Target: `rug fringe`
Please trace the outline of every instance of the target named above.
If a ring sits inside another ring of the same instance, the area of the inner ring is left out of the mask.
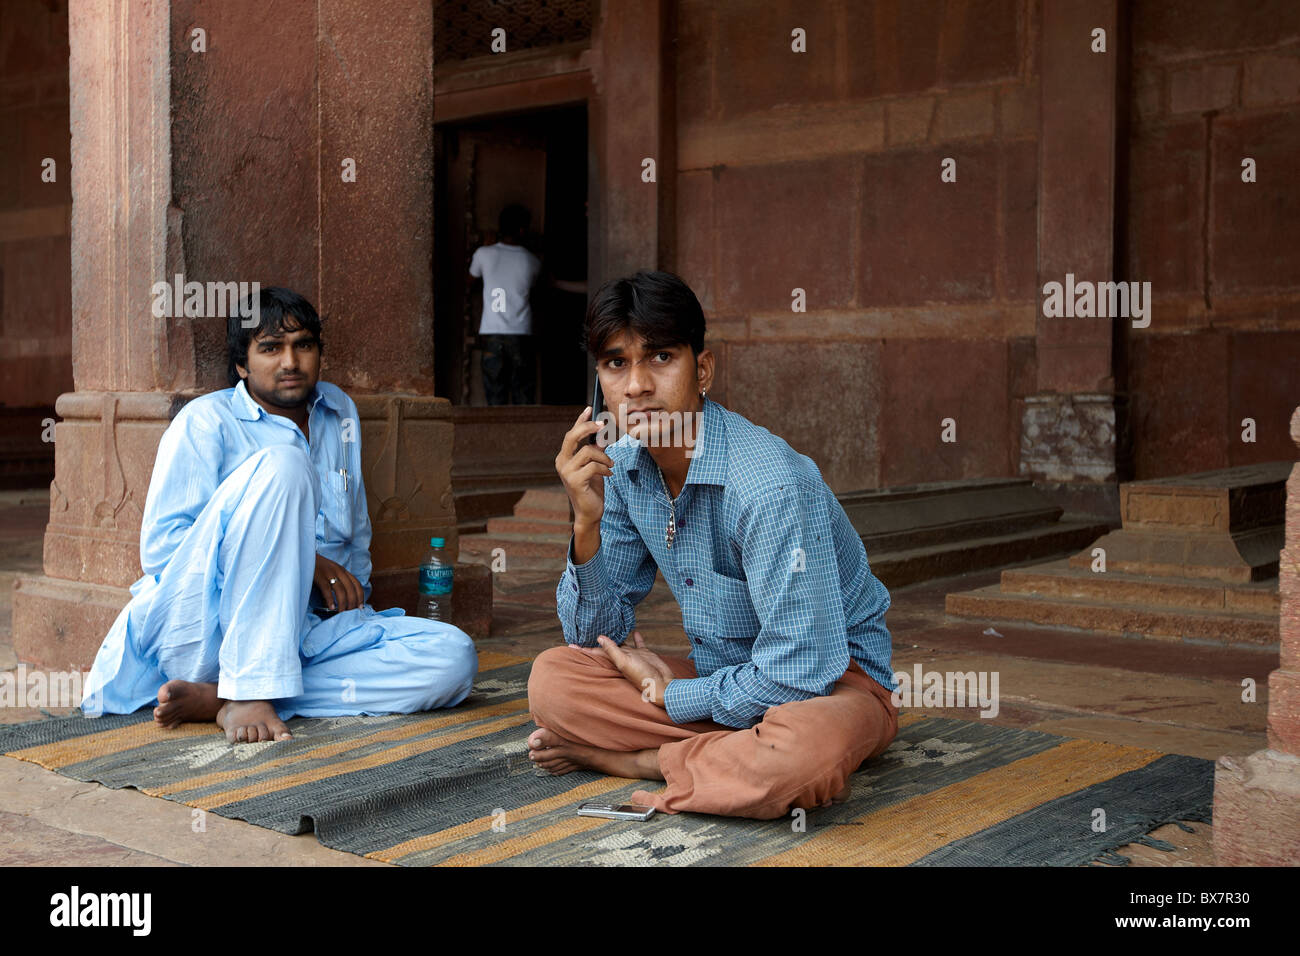
[[[1131,864],[1131,858],[1118,854],[1111,850],[1105,850],[1095,858],[1093,862],[1100,862],[1118,866],[1126,866]]]
[[[1105,848],[1092,858],[1089,863],[1100,862],[1112,865],[1129,865],[1132,859],[1115,852],[1119,846],[1133,844],[1148,846],[1167,852],[1173,852],[1178,849],[1174,844],[1150,836],[1152,831],[1168,824],[1176,825],[1185,832],[1195,834],[1196,830],[1179,819],[1152,819],[1146,822],[1146,830],[1142,835],[1113,844]],[[1213,821],[1209,817],[1184,814],[1185,818],[1196,822],[1209,824]]]

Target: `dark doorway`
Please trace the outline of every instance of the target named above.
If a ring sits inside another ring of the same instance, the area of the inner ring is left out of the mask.
[[[585,104],[435,126],[435,286],[434,314],[436,394],[458,405],[485,405],[476,341],[482,309],[481,283],[472,284],[467,270],[475,248],[496,241],[498,215],[507,204],[519,203],[531,212],[531,226],[522,244],[542,260],[542,273],[531,297],[539,405],[584,405],[588,366],[580,341],[587,262],[587,109]]]
[[[0,375],[0,489],[44,489],[36,495],[46,495],[55,473],[55,399],[74,390],[72,347],[71,167],[69,10],[67,0],[5,4],[0,17],[0,102],[0,140],[5,170],[0,189]],[[39,544],[31,569],[39,573],[41,565]],[[6,511],[6,522],[17,513]]]

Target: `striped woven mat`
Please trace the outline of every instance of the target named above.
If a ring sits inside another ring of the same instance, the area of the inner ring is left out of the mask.
[[[313,830],[325,846],[403,865],[1081,865],[1097,859],[1123,863],[1113,848],[1136,841],[1173,849],[1144,835],[1167,821],[1210,821],[1214,764],[1209,760],[904,711],[895,743],[852,778],[852,798],[843,804],[768,822],[690,814],[656,815],[644,823],[577,817],[576,808],[583,801],[624,802],[646,783],[583,771],[560,776],[538,775],[526,757],[526,737],[533,729],[525,697],[530,660],[485,651],[473,694],[457,708],[423,714],[290,720],[291,741],[231,745],[213,724],[187,724],[170,731],[157,728],[148,709],[128,716],[55,718],[0,728],[0,751],[78,780],[125,787],[289,834]]]

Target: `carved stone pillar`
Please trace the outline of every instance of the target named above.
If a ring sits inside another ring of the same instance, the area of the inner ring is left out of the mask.
[[[86,667],[115,616],[130,594],[124,588],[139,575],[138,529],[157,443],[171,416],[197,384],[191,325],[152,315],[151,285],[181,265],[169,210],[171,187],[170,8],[166,2],[110,4],[73,0],[69,9],[72,236],[72,344],[75,391],[57,400],[56,459],[44,553],[44,575],[20,577],[15,584],[13,623],[15,651],[20,659],[51,668]]]
[[[592,215],[599,224],[591,252],[589,274],[593,289],[601,282],[642,269],[672,268],[676,177],[676,137],[674,66],[674,4],[661,0],[647,0],[634,4],[602,3],[593,45],[596,94],[591,103],[591,136],[596,145],[591,191]],[[655,181],[648,182],[647,160],[654,160]]]
[[[140,576],[139,537],[141,518],[157,445],[169,421],[187,397],[173,392],[77,392],[60,395],[55,409],[61,420],[56,427],[56,476],[51,485],[51,513],[45,536],[43,576],[20,576],[15,583],[13,630],[15,651],[19,659],[51,669],[78,669],[88,667],[114,618],[129,598],[128,586]]]
[[[373,604],[414,606],[417,565],[433,535],[458,546],[450,478],[453,428],[448,401],[432,396],[432,10],[428,4],[375,0],[364,9],[344,0],[292,5],[269,15],[260,0],[235,0],[217,5],[190,0],[71,1],[72,257],[74,390],[57,402],[56,462],[42,574],[18,579],[14,603],[14,644],[19,659],[56,669],[87,667],[139,574],[139,527],[158,441],[177,410],[192,396],[225,386],[224,318],[157,318],[152,313],[154,283],[181,274],[189,281],[249,281],[290,286],[314,301],[323,318],[323,377],[351,393],[361,413],[363,472],[373,524]],[[457,569],[457,623],[478,637],[487,633],[491,590],[486,569]]]
[[[1223,756],[1216,762],[1213,813],[1213,838],[1216,863],[1222,866],[1300,866],[1300,464],[1294,466],[1287,484],[1285,542],[1279,561],[1280,631],[1280,661],[1268,680],[1268,747],[1246,756]],[[1290,426],[1292,440],[1300,447],[1300,408],[1295,409]]]
[[[1065,284],[1067,273],[1089,282],[1113,280],[1116,171],[1120,68],[1126,38],[1120,35],[1119,0],[1055,0],[1042,6],[1041,47],[1041,104],[1039,150],[1038,287],[1053,281]],[[1020,470],[1068,511],[1096,514],[1118,523],[1118,480],[1126,479],[1124,402],[1116,394],[1112,341],[1115,318],[1045,316],[1040,303],[1036,339],[1038,391],[1026,399],[1022,423]],[[1105,30],[1106,52],[1093,52],[1093,29]]]
[[[453,433],[450,403],[444,399],[417,396],[357,395],[363,455],[363,472],[372,524],[372,604],[377,607],[398,606],[415,609],[417,577],[414,571],[428,550],[431,536],[445,537],[450,553],[457,554],[456,520],[450,479]],[[457,598],[463,589],[464,575],[474,573],[457,566]]]

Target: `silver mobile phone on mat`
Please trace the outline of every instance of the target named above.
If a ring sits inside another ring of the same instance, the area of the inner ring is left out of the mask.
[[[646,821],[655,813],[654,807],[628,804],[621,805],[590,803],[583,803],[578,810],[578,815],[597,817],[620,820]]]

